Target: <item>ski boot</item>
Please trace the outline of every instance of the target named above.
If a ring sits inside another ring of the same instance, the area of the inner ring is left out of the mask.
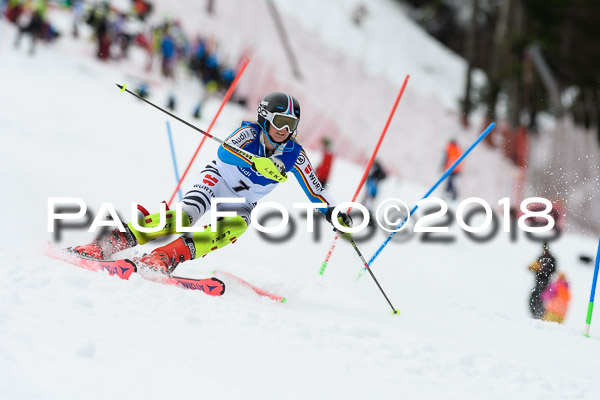
[[[125,232],[120,232],[117,228],[101,239],[97,239],[88,244],[68,249],[74,254],[86,258],[98,260],[107,260],[114,254],[123,250],[133,247],[137,245],[137,241],[135,237],[127,227],[125,227]]]
[[[182,262],[194,259],[195,257],[195,247],[192,239],[181,237],[166,245],[155,249],[149,254],[142,257],[133,258],[132,261],[137,265],[141,265],[163,274],[168,275]]]

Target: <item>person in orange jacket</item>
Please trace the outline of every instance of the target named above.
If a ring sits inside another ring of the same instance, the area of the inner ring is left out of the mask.
[[[567,309],[571,298],[569,286],[564,273],[559,273],[557,278],[547,287],[541,295],[541,298],[544,304],[545,310],[542,320],[547,321],[556,322],[562,324],[566,315]]]
[[[461,156],[462,152],[460,148],[454,139],[451,139],[446,147],[445,152],[445,156],[443,166],[443,171],[445,171]],[[460,164],[456,166],[456,167],[448,177],[447,182],[446,192],[452,200],[456,200],[458,194],[457,193],[456,186],[454,180],[458,176],[462,169],[462,165]]]

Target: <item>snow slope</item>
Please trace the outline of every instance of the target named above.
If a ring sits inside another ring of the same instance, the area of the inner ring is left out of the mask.
[[[229,270],[256,284],[289,298],[285,305],[266,300],[230,282],[225,297],[215,298],[134,278],[128,281],[84,271],[40,255],[37,250],[54,237],[47,230],[47,197],[81,197],[94,212],[105,202],[110,202],[128,219],[130,202],[139,201],[152,210],[175,188],[163,114],[118,91],[113,83],[126,81],[142,63],[137,52],[131,64],[100,64],[92,59],[92,45],[66,37],[51,47],[41,47],[34,58],[12,48],[15,31],[2,22],[0,26],[0,172],[4,226],[0,238],[0,399],[188,398],[192,397],[266,399],[334,398],[549,399],[597,399],[600,393],[597,375],[600,345],[594,324],[591,338],[582,337],[592,269],[576,262],[580,253],[594,255],[597,239],[567,234],[552,247],[572,286],[573,300],[564,326],[530,320],[526,303],[533,278],[526,267],[538,254],[540,246],[519,235],[515,244],[502,234],[486,244],[472,243],[454,224],[451,234],[457,239],[452,245],[425,243],[416,236],[404,243],[392,242],[373,264],[373,271],[401,316],[395,318],[369,276],[354,280],[361,265],[350,245],[340,242],[324,277],[317,274],[333,234],[323,225],[322,240],[314,243],[296,211],[290,211],[299,228],[291,241],[278,244],[267,242],[251,228],[237,243],[217,253],[178,267],[180,275],[200,277],[215,269]],[[331,191],[338,202],[351,198],[362,167],[339,159],[334,166]],[[381,197],[400,197],[411,206],[429,187],[418,182],[391,179],[383,184]],[[182,125],[171,121],[180,167],[188,160],[201,138]],[[224,138],[248,112],[228,105],[212,133]],[[292,178],[267,198],[288,206],[305,198]],[[194,84],[182,79],[177,85],[182,116],[192,109],[197,93]],[[64,231],[60,243],[65,246],[90,240],[92,236],[81,229]],[[215,156],[215,144],[207,142],[191,174]],[[376,239],[358,245],[368,259],[386,236],[378,231]],[[163,104],[170,89],[159,79],[150,99]],[[219,104],[211,101],[199,126],[206,127]],[[316,164],[319,153],[309,153]],[[134,252],[150,251],[152,244]]]

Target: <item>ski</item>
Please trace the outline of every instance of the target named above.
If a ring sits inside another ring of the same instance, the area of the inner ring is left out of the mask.
[[[181,287],[187,289],[200,291],[212,296],[222,296],[225,290],[225,284],[220,280],[214,277],[202,279],[194,279],[175,276],[171,275],[169,276],[156,273],[138,273],[138,266],[132,261],[127,259],[111,260],[96,260],[84,258],[78,256],[57,248],[50,244],[44,253],[51,258],[63,261],[80,268],[92,271],[107,271],[111,277],[115,275],[122,279],[127,280],[134,272],[143,278],[149,280],[159,283]]]
[[[282,303],[286,303],[288,301],[285,297],[274,294],[271,293],[259,288],[252,284],[233,274],[229,272],[223,271],[215,270],[212,271],[213,275],[229,278],[251,289],[257,294],[261,296],[270,298],[271,299]]]

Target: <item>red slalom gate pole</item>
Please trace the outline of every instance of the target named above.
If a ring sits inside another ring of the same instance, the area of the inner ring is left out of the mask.
[[[242,64],[237,75],[227,91],[221,104],[206,132],[206,134],[209,134],[217,119],[225,105],[229,100],[234,91],[250,60],[247,57]],[[203,145],[208,136],[209,135],[205,135],[201,141],[186,168],[167,204],[170,208],[174,198],[179,190],[181,185],[193,163],[196,157]]]
[[[406,86],[410,75],[406,75],[405,79],[396,99],[387,120],[383,130],[372,154],[367,164],[362,177],[351,201],[355,201],[367,177],[371,167],[375,159],[381,144],[393,117]],[[323,275],[336,245],[336,242],[340,236],[340,232],[337,232],[334,238],[320,269],[319,274]],[[350,206],[346,213],[350,212]]]

